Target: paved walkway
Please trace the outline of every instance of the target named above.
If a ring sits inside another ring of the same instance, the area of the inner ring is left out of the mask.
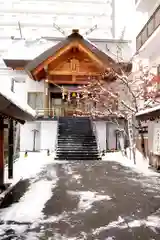
[[[26,179],[20,182],[16,188],[4,203],[0,212],[0,239],[26,239],[33,240],[37,239],[74,240],[85,239],[90,240],[94,239],[101,240],[111,240],[115,239],[120,240],[129,240],[134,239],[147,240],[160,239],[160,177],[154,176],[150,177],[139,174],[128,168],[122,166],[115,162],[73,162],[75,163],[53,164],[49,164],[37,175],[31,179]]]

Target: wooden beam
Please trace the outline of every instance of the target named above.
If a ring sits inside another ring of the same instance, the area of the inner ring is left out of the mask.
[[[17,67],[13,69],[16,70],[20,70],[20,71],[24,70],[24,67]]]
[[[50,57],[42,63],[33,71],[33,75],[35,75],[44,68],[45,65],[49,65],[52,61],[54,61],[62,55],[66,53],[68,51],[73,47],[76,45],[77,45],[77,41],[73,41],[75,42],[72,42],[63,48],[62,48],[56,53],[55,54],[55,55]]]
[[[77,75],[82,76],[98,76],[102,74],[95,72],[78,72],[64,71],[57,71],[51,70],[53,71],[49,71],[49,75],[65,75],[63,76],[67,75],[68,76],[69,75],[74,76],[72,75],[77,76],[79,76]]]
[[[66,80],[52,80],[54,81],[50,80],[49,79],[49,83],[54,84],[73,84],[72,80],[64,81]],[[88,82],[85,80],[77,80],[73,83],[76,84],[84,85]]]
[[[78,47],[80,51],[84,52],[84,54],[85,52],[87,56],[98,64],[98,65],[104,69],[106,68],[106,63],[102,62],[96,55],[97,54],[92,53],[91,51],[86,49],[86,47],[84,47],[80,42],[78,46]]]
[[[1,116],[0,118],[0,188],[3,188],[4,186],[4,120]]]
[[[48,85],[49,82],[47,78],[44,83],[44,110],[45,108],[44,112],[44,116],[47,117],[48,117],[49,113],[49,83]]]
[[[9,120],[8,136],[8,178],[11,179],[13,178],[13,169],[14,153],[14,124],[12,119]]]

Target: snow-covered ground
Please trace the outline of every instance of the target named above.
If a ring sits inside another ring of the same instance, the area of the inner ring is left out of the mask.
[[[133,170],[146,175],[151,176],[155,176],[160,174],[158,173],[157,173],[151,169],[150,168],[149,164],[149,160],[144,158],[140,151],[137,148],[136,151],[136,165],[132,157],[130,159],[130,152],[128,148],[127,150],[127,157],[125,156],[120,152],[116,152],[106,153],[107,154],[103,157],[102,158],[103,161],[115,161],[126,167],[132,168]]]
[[[39,153],[32,153],[34,152],[28,153],[27,157],[24,156],[24,152],[20,154],[20,158],[14,163],[14,167],[13,174],[14,178],[12,179],[8,179],[8,167],[5,168],[5,183],[10,183],[13,185],[17,183],[20,179],[29,178],[30,178],[36,174],[41,171],[44,166],[49,163],[53,163],[54,155],[55,157],[54,153],[48,157],[46,151],[43,152]],[[128,148],[127,150],[127,157],[125,156],[120,152],[116,152],[108,153],[103,157],[102,156],[102,161],[114,161],[119,163],[124,166],[131,168],[135,171],[142,173],[149,176],[158,176],[159,174],[149,168],[149,163],[148,159],[144,159],[144,158],[141,153],[137,150],[136,151],[136,163],[135,165],[133,159],[130,159],[130,152]],[[66,162],[67,164],[67,161],[55,161],[54,159],[54,163],[61,163],[61,164]]]
[[[42,170],[45,165],[50,163],[53,162],[54,154],[50,155],[52,156],[47,156],[46,150],[45,152],[37,153],[28,153],[28,156],[26,157],[25,158],[24,153],[20,153],[20,158],[15,161],[13,169],[13,179],[8,179],[8,166],[5,167],[4,182],[10,184],[9,188],[4,192],[0,194],[0,202],[8,192],[22,179],[31,178],[35,176],[37,174],[42,171]]]
[[[23,178],[30,178],[39,172],[40,172],[43,167],[48,163],[49,163],[53,162],[53,159],[54,155],[47,156],[47,154],[45,150],[44,152],[38,153],[29,152],[27,157],[24,156],[24,153],[20,153],[20,158],[15,161],[13,170],[13,174],[14,178],[12,179],[8,179],[8,167],[5,168],[5,182],[13,183],[18,181],[19,179]]]
[[[148,162],[142,156],[140,152],[136,151],[136,166],[132,160],[123,156],[121,152],[108,153],[103,157],[102,168],[103,170],[103,160],[106,167],[106,162],[110,163],[107,166],[105,171],[103,177],[100,172],[94,175],[94,164],[89,163],[88,162],[84,168],[86,172],[83,177],[80,166],[78,173],[72,165],[73,164],[66,161],[54,161],[54,154],[48,157],[46,152],[40,153],[28,153],[28,157],[25,157],[23,152],[20,157],[14,164],[14,175],[13,184],[17,182],[20,178],[29,182],[29,186],[19,201],[14,203],[6,208],[0,210],[0,220],[2,223],[0,226],[0,237],[6,235],[6,232],[12,229],[16,234],[16,236],[25,236],[28,240],[33,239],[38,240],[43,234],[43,227],[46,224],[60,224],[59,221],[72,223],[72,216],[79,216],[79,222],[83,214],[92,213],[94,207],[93,218],[98,209],[95,212],[95,206],[98,206],[104,203],[106,208],[112,204],[114,204],[115,196],[117,197],[116,204],[119,206],[122,201],[121,197],[118,201],[120,193],[114,193],[114,183],[112,189],[112,183],[116,182],[118,178],[115,174],[122,170],[118,169],[118,163],[138,173],[138,179],[133,174],[132,179],[137,184],[143,180],[142,174],[151,184],[147,187],[153,190],[152,185],[157,184],[153,178],[160,175],[149,169]],[[154,214],[150,214],[146,217],[137,219],[133,217],[127,220],[125,216],[120,215],[120,214],[108,223],[106,222],[99,227],[95,227],[92,231],[92,235],[94,239],[104,231],[112,231],[118,229],[122,229],[127,231],[128,228],[133,229],[139,227],[153,228],[154,229],[159,228],[160,224],[160,219],[157,210]],[[65,201],[69,201],[70,199],[73,201],[71,205],[75,203],[73,200],[77,198],[77,206],[67,210],[63,211],[58,214],[54,214],[46,217],[44,210],[48,201],[53,201],[49,204],[52,210],[52,205],[59,207],[58,202],[59,200],[60,202],[60,208],[68,206]],[[55,232],[54,239],[66,240],[77,239],[66,236],[65,237]],[[61,190],[62,191],[66,188],[65,194],[68,196],[62,203],[60,199]],[[100,179],[104,185],[104,191],[103,188],[98,189],[99,183]],[[42,225],[42,228],[39,233],[35,233],[35,229]],[[90,178],[94,182],[92,187],[89,187]],[[147,192],[146,185],[142,185],[142,189],[145,189],[147,198]],[[127,197],[127,191],[124,197],[124,202]],[[7,167],[6,170],[6,181],[8,181],[7,176]],[[128,183],[126,181],[126,185],[131,182],[128,177]],[[87,239],[86,236],[78,239]],[[125,188],[122,182],[121,187]],[[123,171],[127,174],[127,169]],[[75,185],[75,189],[71,187]],[[56,188],[58,188],[58,192],[56,192]],[[122,196],[124,190],[122,188]],[[100,207],[98,211],[102,211]],[[113,238],[105,238],[109,240]],[[112,167],[111,162],[114,162]],[[128,195],[131,194],[132,190]]]

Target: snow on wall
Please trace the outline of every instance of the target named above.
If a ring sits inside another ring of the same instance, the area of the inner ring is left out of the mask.
[[[55,147],[56,140],[57,134],[57,121],[38,121],[34,122],[28,122],[20,127],[20,151],[33,151],[33,130],[35,129],[37,130],[36,135],[35,146],[35,150],[37,151],[49,149],[50,151],[54,151]]]
[[[5,87],[3,87],[1,86],[0,90],[0,94],[10,101],[12,103],[18,107],[19,108],[33,116],[37,115],[36,114],[36,113],[31,107],[27,105],[27,102],[22,99],[21,99],[19,95],[12,92],[9,88]],[[0,106],[3,108],[4,108],[4,106]]]

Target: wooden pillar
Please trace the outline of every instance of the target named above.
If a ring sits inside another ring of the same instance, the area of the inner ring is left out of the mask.
[[[49,116],[49,86],[47,78],[44,83],[44,116],[47,117]]]
[[[0,188],[4,186],[4,120],[1,116],[0,119]]]
[[[14,124],[12,119],[9,120],[8,136],[8,177],[9,179],[13,178],[13,170],[14,154]]]

